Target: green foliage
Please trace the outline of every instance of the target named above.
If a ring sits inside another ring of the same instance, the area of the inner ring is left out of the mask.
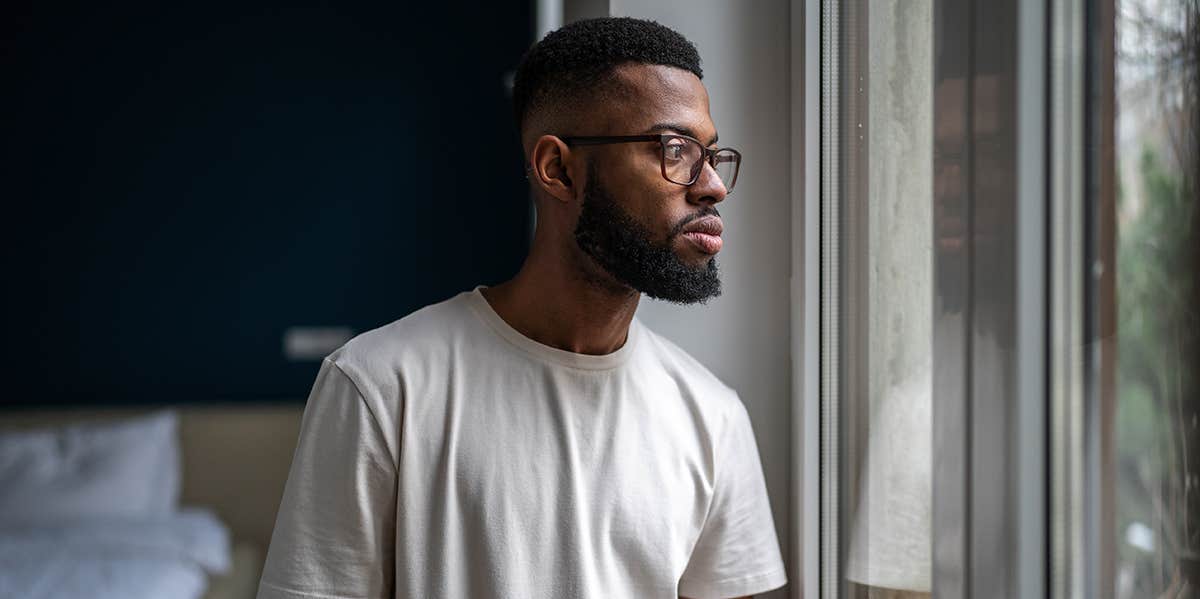
[[[1181,554],[1198,550],[1188,529],[1197,529],[1196,514],[1187,514],[1196,501],[1188,497],[1184,461],[1200,459],[1187,453],[1196,446],[1196,430],[1187,414],[1195,415],[1197,398],[1196,355],[1191,355],[1197,333],[1197,309],[1193,304],[1197,274],[1193,253],[1196,198],[1185,178],[1165,166],[1151,150],[1143,150],[1139,162],[1142,196],[1133,216],[1120,225],[1117,253],[1118,351],[1118,384],[1116,424],[1117,468],[1117,531],[1122,561],[1135,564],[1139,586],[1170,578]],[[1132,522],[1140,522],[1155,530],[1156,552],[1147,555],[1123,542],[1123,535]]]

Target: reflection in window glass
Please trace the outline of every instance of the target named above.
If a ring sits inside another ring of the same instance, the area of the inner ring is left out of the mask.
[[[842,407],[842,529],[848,533],[844,546],[845,597],[927,597],[931,587],[931,426],[931,376],[933,293],[933,85],[933,24],[931,0],[861,0],[842,3],[841,137],[843,274],[841,403]]]
[[[1113,584],[1117,597],[1200,597],[1200,404],[1200,284],[1200,212],[1197,201],[1198,145],[1197,67],[1200,62],[1200,3],[1195,0],[1117,0],[1116,9],[1115,137],[1117,258],[1116,287],[1117,316],[1115,448],[1115,513],[1116,569]]]

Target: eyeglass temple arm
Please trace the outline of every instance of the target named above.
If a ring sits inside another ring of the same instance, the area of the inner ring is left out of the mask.
[[[569,146],[574,145],[601,145],[617,143],[639,142],[644,141],[660,141],[663,135],[634,135],[632,136],[593,136],[571,137],[564,137],[560,138],[563,142]]]

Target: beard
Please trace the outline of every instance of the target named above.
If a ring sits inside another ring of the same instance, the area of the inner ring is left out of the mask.
[[[589,176],[584,191],[582,208],[574,233],[578,247],[619,283],[653,298],[680,304],[704,303],[722,293],[715,256],[699,267],[687,265],[672,248],[684,225],[702,216],[719,214],[712,205],[674,225],[664,242],[656,241],[651,232],[618,204],[602,185],[589,165]]]

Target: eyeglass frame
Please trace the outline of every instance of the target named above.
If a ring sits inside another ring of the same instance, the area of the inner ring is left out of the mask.
[[[628,135],[622,136],[568,136],[559,138],[569,147],[575,145],[581,146],[656,141],[660,142],[660,162],[661,174],[667,181],[678,185],[689,186],[694,184],[698,181],[703,168],[698,169],[689,183],[682,183],[670,179],[667,174],[665,154],[669,137],[687,140],[695,143],[701,148],[702,154],[701,160],[709,165],[716,172],[715,158],[718,152],[731,152],[735,157],[735,166],[733,180],[728,182],[722,181],[727,194],[731,193],[740,172],[741,154],[738,150],[731,148],[709,148],[697,139],[683,134],[664,133],[660,134]]]

